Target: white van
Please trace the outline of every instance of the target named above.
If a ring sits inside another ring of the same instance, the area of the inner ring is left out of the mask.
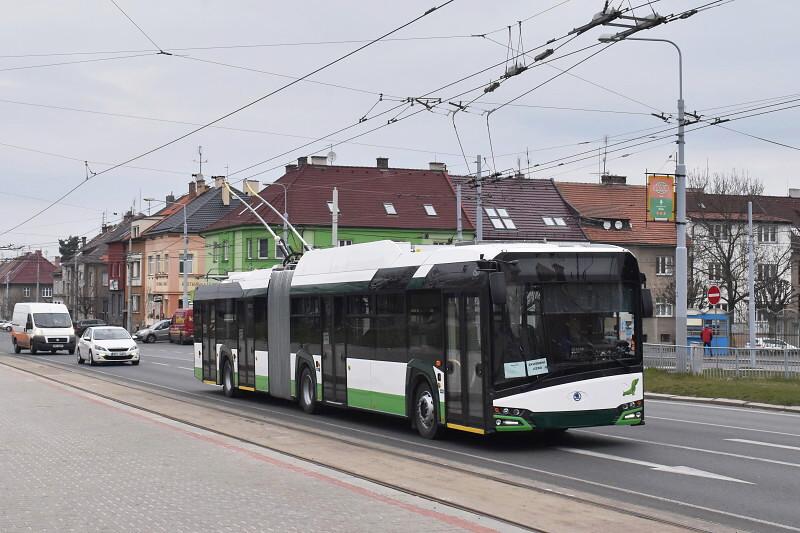
[[[12,341],[15,353],[20,353],[22,349],[29,349],[32,355],[44,350],[54,354],[59,350],[66,350],[71,354],[75,354],[76,344],[76,339],[70,315],[66,306],[62,304],[42,303],[17,303],[14,308],[12,323]]]

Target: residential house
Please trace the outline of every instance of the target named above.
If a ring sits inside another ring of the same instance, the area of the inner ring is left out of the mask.
[[[627,185],[622,177],[613,176],[600,183],[584,183],[558,182],[556,186],[568,203],[579,212],[581,228],[591,242],[617,245],[627,248],[637,257],[640,269],[646,276],[648,286],[653,292],[655,317],[644,321],[643,330],[646,342],[673,343],[675,338],[674,309],[675,292],[674,265],[676,238],[676,225],[671,222],[647,222],[646,186]]]
[[[108,243],[113,234],[114,226],[108,225],[103,225],[100,233],[87,242],[86,237],[82,238],[82,242],[77,254],[61,266],[61,279],[65,304],[69,307],[73,320],[93,318],[108,320],[110,299],[109,292],[109,282],[106,258]]]
[[[53,280],[52,273],[56,269],[55,265],[42,255],[41,250],[36,250],[5,261],[0,267],[0,282],[4,285],[0,291],[0,309],[2,310],[3,318],[10,319],[12,315],[15,304],[22,302],[52,302],[53,288]]]
[[[527,179],[521,174],[511,178],[506,178],[499,180],[486,180],[482,183],[481,202],[482,207],[481,211],[483,240],[518,240],[586,242],[587,238],[581,227],[578,214],[574,208],[566,202],[553,181],[548,179]],[[462,176],[449,176],[456,187],[460,185],[462,201],[470,225],[477,228],[477,192],[474,178]]]
[[[150,324],[156,320],[169,317],[183,305],[183,270],[187,268],[188,290],[190,297],[196,287],[207,279],[206,256],[206,243],[201,233],[228,213],[241,208],[240,202],[232,198],[224,183],[224,177],[214,177],[214,187],[208,188],[202,176],[198,176],[189,183],[189,193],[177,199],[171,196],[166,199],[166,207],[153,216],[133,221],[133,236],[129,263],[131,267],[132,325]],[[187,223],[188,235],[188,255],[184,260],[184,208]],[[234,190],[237,195],[244,194]]]
[[[287,213],[290,222],[310,245],[319,248],[388,239],[419,244],[445,244],[454,242],[457,236],[457,216],[455,192],[443,163],[431,163],[428,169],[412,169],[390,168],[388,158],[377,158],[376,167],[336,166],[328,165],[325,157],[312,157],[310,162],[301,157],[296,165],[289,165],[282,177],[257,193],[282,213]],[[242,205],[205,230],[207,271],[214,275],[225,275],[229,272],[265,268],[282,262],[283,257],[273,238],[258,218],[265,220],[277,235],[287,234],[287,241],[295,252],[303,249],[299,240],[283,228],[283,220],[256,198],[252,198],[247,202],[259,215]],[[333,188],[338,192],[338,229],[336,243],[332,242]],[[470,221],[462,209],[463,239],[473,239],[474,232]]]

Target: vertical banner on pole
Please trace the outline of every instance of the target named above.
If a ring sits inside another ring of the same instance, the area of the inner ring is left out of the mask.
[[[647,201],[648,221],[660,221],[671,222],[675,220],[675,206],[674,177],[667,175],[649,175],[647,178]]]

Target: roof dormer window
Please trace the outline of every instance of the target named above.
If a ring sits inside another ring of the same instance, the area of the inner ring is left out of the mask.
[[[506,208],[485,208],[485,211],[495,229],[517,229]]]
[[[427,215],[430,216],[437,216],[437,214],[436,210],[433,205],[429,204],[424,204],[424,208]]]
[[[397,215],[397,212],[395,206],[390,202],[387,202],[383,203],[384,208],[387,215]]]

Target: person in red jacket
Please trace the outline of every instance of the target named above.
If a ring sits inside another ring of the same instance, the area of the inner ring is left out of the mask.
[[[701,333],[701,339],[703,343],[704,347],[704,352],[709,355],[713,355],[711,348],[711,343],[713,339],[713,332],[710,326],[705,326]]]

